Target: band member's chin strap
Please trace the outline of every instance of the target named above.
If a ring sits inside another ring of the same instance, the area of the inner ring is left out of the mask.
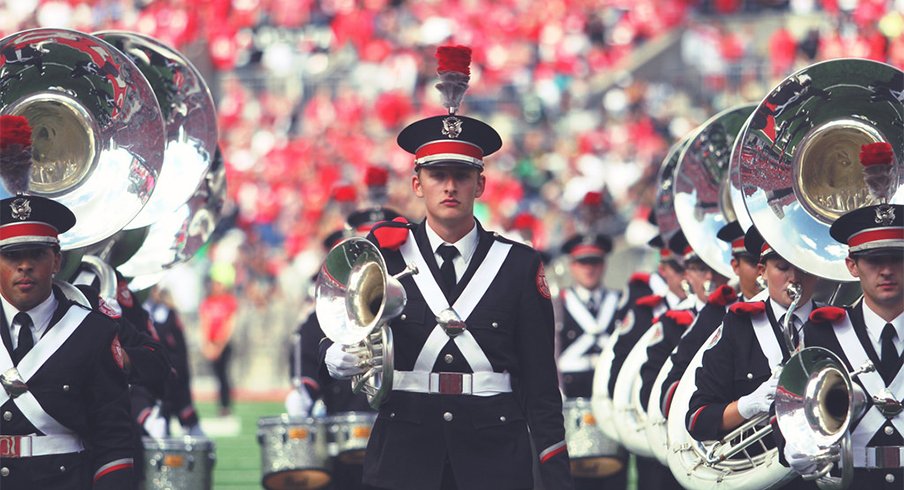
[[[22,413],[36,429],[46,435],[18,436],[0,436],[0,457],[20,457],[68,453],[80,451],[85,448],[78,436],[47,413],[29,390],[14,396],[13,402]],[[6,348],[0,348],[0,372],[7,378],[16,376],[27,385],[28,381],[76,330],[88,314],[89,310],[72,305],[67,312],[34,346],[23,358],[15,368]],[[5,404],[12,396],[5,390],[0,390],[0,405]]]
[[[451,338],[438,323],[430,334],[417,358],[413,371],[394,371],[393,390],[427,393],[448,394],[466,394],[480,396],[490,396],[511,391],[510,373],[494,373],[491,363],[472,334],[467,329]],[[478,269],[452,307],[462,321],[466,321],[486,292],[505,260],[512,245],[495,241]],[[428,272],[411,276],[431,311],[436,315],[449,308],[448,302],[417,248],[413,233],[401,247],[400,251],[406,263],[416,265],[419,270]],[[442,350],[450,341],[454,342],[474,373],[439,373],[431,371]]]
[[[894,452],[896,459],[904,455],[904,447],[867,447],[868,443],[887,421],[893,425],[899,434],[904,434],[904,411],[888,419],[875,404],[871,403],[869,408],[851,433],[855,467],[868,468],[881,468],[888,467],[884,462],[889,452]],[[833,323],[835,335],[851,366],[862,366],[870,359],[855,332],[848,314],[842,319]],[[904,400],[904,369],[898,371],[890,386],[886,387],[881,375],[876,371],[861,373],[858,377],[869,397],[876,395],[883,397],[889,395],[898,401]]]

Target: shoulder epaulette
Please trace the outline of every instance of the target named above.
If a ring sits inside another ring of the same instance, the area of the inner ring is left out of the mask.
[[[663,297],[658,295],[651,295],[643,296],[637,299],[636,304],[639,306],[652,308],[658,305],[663,301]]]
[[[845,309],[843,308],[831,306],[824,306],[826,307],[817,308],[812,311],[809,317],[809,321],[816,323],[834,322],[843,319],[847,313]]]
[[[408,240],[410,223],[403,217],[398,217],[390,221],[384,221],[377,224],[372,228],[371,232],[374,236],[379,247],[391,250],[397,250]]]
[[[636,272],[630,276],[628,283],[631,284],[649,284],[650,278],[650,274],[643,272]]]
[[[687,310],[669,310],[663,315],[672,320],[679,326],[687,327],[693,323],[694,317],[693,313]]]
[[[729,308],[729,311],[738,315],[753,315],[763,313],[766,308],[765,302],[761,301],[755,302],[742,302],[736,303]]]
[[[732,287],[726,284],[723,284],[716,289],[708,298],[708,303],[720,306],[725,306],[736,301],[737,299],[737,293]]]

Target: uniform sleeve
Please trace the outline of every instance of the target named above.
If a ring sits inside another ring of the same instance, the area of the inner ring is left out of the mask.
[[[89,405],[88,416],[88,433],[84,435],[89,451],[93,473],[93,489],[98,490],[109,490],[131,488],[133,484],[133,454],[129,396],[126,377],[122,369],[122,353],[115,327],[111,321],[94,314],[87,321],[110,323],[108,333],[98,343],[98,348],[93,357],[92,380],[87,397]],[[85,325],[90,328],[95,325]]]
[[[630,329],[620,332],[613,349],[613,358],[608,387],[610,398],[614,390],[615,385],[622,366],[623,365],[634,346],[651,325],[652,319],[652,312],[649,307],[641,306],[635,303],[631,307],[624,321],[631,321]]]
[[[686,425],[689,432],[694,439],[702,441],[718,439],[724,431],[720,429],[725,408],[733,401],[734,355],[735,330],[740,327],[732,322],[735,317],[729,313],[720,340],[703,355],[702,364],[696,371],[696,391],[691,398],[686,416]]]
[[[522,292],[520,296],[518,331],[516,338],[521,374],[520,384],[531,434],[539,454],[540,473],[545,489],[571,489],[573,485],[565,439],[563,413],[554,354],[554,322],[552,306],[539,255],[534,255],[528,270],[531,274],[525,278]]]
[[[172,368],[170,362],[162,346],[148,335],[140,332],[132,322],[123,316],[118,320],[119,326],[120,341],[127,354],[130,361],[131,368],[129,373],[131,382],[143,386],[157,397],[162,399]]]
[[[672,367],[665,379],[661,388],[661,397],[658,401],[661,407],[665,407],[667,398],[672,395],[676,383],[680,380],[692,359],[710,336],[721,323],[724,311],[705,317],[702,310],[694,326],[685,336],[681,338],[675,351],[671,356]],[[664,409],[663,413],[668,414]]]
[[[303,385],[308,391],[312,399],[316,400],[320,397],[322,389],[322,383],[324,380],[320,376],[320,368],[321,362],[319,349],[320,343],[324,336],[319,324],[316,314],[312,313],[303,324],[300,329],[301,375]],[[298,350],[293,348],[293,369],[295,369],[296,363],[294,357]]]
[[[166,404],[172,412],[176,414],[182,427],[190,427],[198,423],[198,416],[194,406],[190,386],[190,370],[187,346],[182,325],[175,311],[170,310],[166,320],[165,330],[170,349],[169,354],[176,374],[170,377],[167,388]]]
[[[647,347],[647,359],[643,364],[640,371],[641,379],[640,399],[643,409],[647,409],[654,382],[658,376],[659,372],[673,350],[673,344],[670,337],[674,337],[674,331],[680,328],[672,322],[664,318],[660,325],[663,330],[663,336],[657,342],[653,343]]]

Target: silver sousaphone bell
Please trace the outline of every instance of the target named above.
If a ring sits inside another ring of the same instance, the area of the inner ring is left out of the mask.
[[[363,238],[353,237],[340,242],[327,255],[316,282],[315,295],[315,308],[318,320],[325,335],[333,341],[342,345],[346,351],[356,354],[363,359],[360,367],[367,367],[366,372],[352,377],[352,386],[355,393],[364,392],[371,406],[378,408],[391,390],[393,373],[393,346],[392,331],[388,326],[388,322],[401,314],[407,302],[407,295],[399,279],[417,272],[417,268],[409,267],[395,276],[389,275],[384,259],[375,245]]]

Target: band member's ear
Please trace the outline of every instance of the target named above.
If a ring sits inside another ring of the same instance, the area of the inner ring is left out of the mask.
[[[485,189],[486,179],[485,174],[484,176],[481,172],[478,177],[477,185],[475,189],[475,198],[481,197]]]
[[[418,172],[412,176],[412,189],[415,194],[418,198],[423,198],[424,196]]]

